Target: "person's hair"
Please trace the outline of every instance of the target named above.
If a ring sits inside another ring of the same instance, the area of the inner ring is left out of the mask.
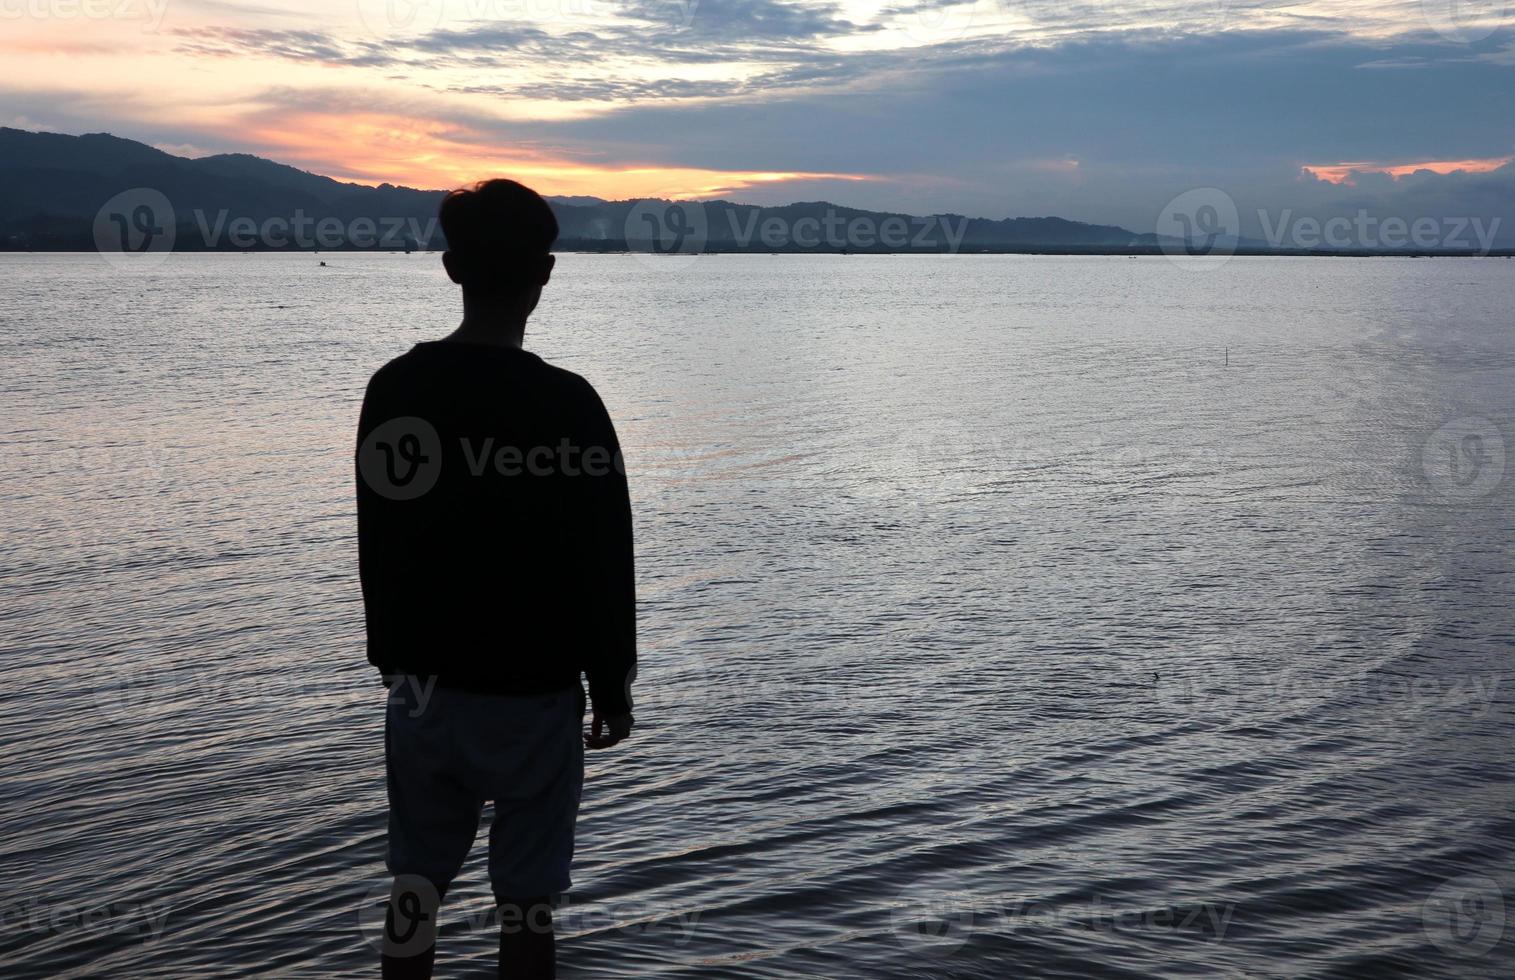
[[[439,221],[451,255],[449,268],[455,280],[468,292],[484,297],[504,298],[546,282],[550,249],[560,232],[557,221],[548,203],[538,193],[511,179],[492,179],[448,193],[439,207]]]

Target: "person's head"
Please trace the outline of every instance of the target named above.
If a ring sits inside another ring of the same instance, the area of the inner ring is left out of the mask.
[[[449,277],[462,287],[466,304],[487,307],[523,309],[526,314],[534,308],[555,264],[549,249],[559,234],[557,221],[546,201],[534,191],[510,179],[492,179],[449,193],[440,204],[439,219],[448,247],[442,258]]]

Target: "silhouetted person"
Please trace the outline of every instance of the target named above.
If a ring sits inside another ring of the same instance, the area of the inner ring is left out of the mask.
[[[631,512],[617,439],[607,412],[590,383],[521,349],[524,329],[554,266],[557,221],[541,196],[513,181],[495,180],[447,195],[439,218],[450,249],[442,257],[450,279],[462,286],[464,317],[458,329],[443,340],[419,344],[378,371],[369,382],[358,427],[358,531],[369,658],[391,690],[386,719],[386,761],[389,801],[388,868],[395,878],[385,929],[384,976],[430,976],[437,908],[474,842],[484,802],[494,802],[488,870],[500,915],[500,973],[512,977],[551,977],[555,973],[551,899],[567,889],[585,748],[612,747],[632,731],[630,688],[636,670]],[[594,718],[586,735],[581,674],[587,677]]]

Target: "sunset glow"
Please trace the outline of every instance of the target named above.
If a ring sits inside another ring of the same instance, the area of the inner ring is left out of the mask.
[[[1285,7],[1178,0],[1124,0],[1073,6],[1043,0],[898,3],[887,0],[354,0],[332,5],[266,0],[253,4],[200,0],[0,0],[0,126],[73,134],[107,132],[188,157],[246,152],[344,181],[442,190],[496,175],[516,177],[552,195],[716,199],[772,204],[825,200],[849,206],[1004,217],[1047,214],[1150,231],[1165,202],[1195,186],[1215,186],[1285,207],[1296,193],[1348,193],[1356,175],[1381,174],[1384,188],[1417,171],[1459,182],[1510,166],[1511,135],[1496,125],[1504,103],[1473,107],[1465,92],[1500,93],[1515,45],[1515,28],[1463,6],[1370,4],[1365,0],[1308,0]],[[1281,76],[1333,94],[1309,128],[1290,127],[1291,99],[1228,100]],[[1130,80],[1171,75],[1175,88],[1156,101]],[[1490,209],[1482,197],[1456,207],[1471,214]]]
[[[1476,174],[1492,172],[1510,163],[1515,157],[1501,157],[1450,161],[1429,161],[1406,164],[1391,164],[1356,162],[1327,165],[1306,165],[1302,167],[1303,171],[1320,180],[1333,184],[1349,186],[1354,186],[1353,176],[1357,174],[1377,173],[1386,174],[1396,179],[1423,171],[1443,175],[1459,172]]]
[[[870,175],[808,172],[731,171],[647,165],[619,165],[573,156],[531,144],[492,140],[489,135],[464,125],[379,113],[307,113],[262,114],[226,128],[225,137],[239,136],[256,144],[270,157],[329,177],[371,185],[385,182],[427,189],[448,189],[488,177],[505,176],[524,181],[548,194],[599,196],[620,199],[643,196],[694,199],[723,195],[761,184],[801,180],[867,181]]]

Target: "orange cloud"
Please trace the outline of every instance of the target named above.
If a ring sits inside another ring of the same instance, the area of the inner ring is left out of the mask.
[[[17,37],[0,39],[0,52],[18,55],[112,56],[121,53],[121,46],[104,41],[96,42],[53,36],[36,36],[32,37]]]
[[[1301,171],[1329,183],[1355,187],[1354,175],[1365,173],[1386,173],[1395,179],[1421,171],[1428,171],[1443,175],[1455,172],[1486,173],[1509,164],[1515,157],[1470,159],[1455,161],[1429,161],[1406,164],[1390,164],[1363,162],[1340,163],[1328,165],[1303,165]]]
[[[877,178],[863,174],[767,171],[727,171],[693,168],[606,163],[576,158],[561,150],[492,138],[456,123],[424,121],[396,114],[281,111],[276,115],[265,114],[222,128],[222,135],[258,154],[323,175],[363,184],[393,183],[422,188],[448,189],[489,177],[509,176],[548,194],[596,196],[613,199],[646,196],[689,199],[710,198],[766,183],[821,179],[863,181]]]

